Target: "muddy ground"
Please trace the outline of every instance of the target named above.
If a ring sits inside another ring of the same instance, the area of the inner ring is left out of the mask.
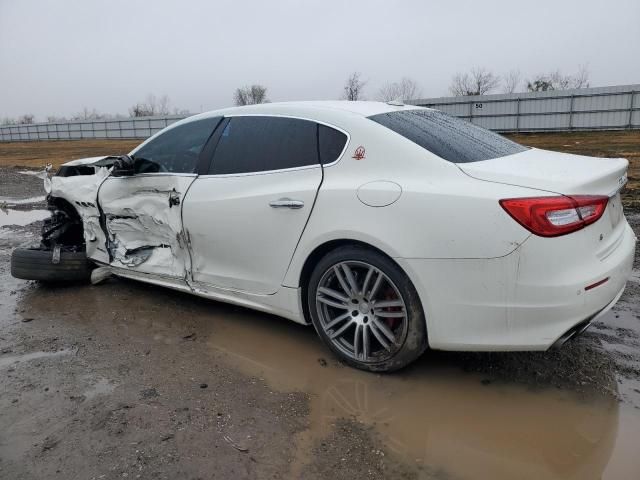
[[[537,353],[482,354],[430,352],[407,370],[391,375],[368,374],[340,365],[320,342],[313,330],[276,317],[118,278],[99,285],[49,286],[13,279],[9,272],[10,253],[13,247],[36,243],[43,211],[41,179],[21,168],[0,168],[0,479],[61,478],[192,478],[404,478],[455,479],[536,478],[624,479],[640,477],[640,305],[640,257],[626,291],[618,306],[584,335],[560,350]],[[640,214],[631,211],[627,214],[636,232],[640,234]]]

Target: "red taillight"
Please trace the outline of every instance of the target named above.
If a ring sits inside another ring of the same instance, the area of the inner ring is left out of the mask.
[[[608,196],[582,195],[568,196],[537,197],[504,199],[499,202],[508,214],[524,227],[536,235],[547,237],[560,236],[580,229],[598,220],[604,212],[608,201]]]

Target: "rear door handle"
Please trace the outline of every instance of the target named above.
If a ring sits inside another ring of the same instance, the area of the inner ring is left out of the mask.
[[[304,206],[304,202],[299,200],[295,200],[285,197],[280,199],[269,202],[269,205],[273,208],[280,208],[299,209]]]

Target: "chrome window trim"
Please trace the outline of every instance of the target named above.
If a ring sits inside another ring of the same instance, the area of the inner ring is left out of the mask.
[[[191,173],[169,172],[147,172],[145,173],[136,173],[132,175],[128,176],[113,176],[111,175],[106,178],[121,179],[140,178],[160,176],[171,176],[192,177],[196,177],[199,175],[196,173]]]
[[[321,163],[297,167],[264,171],[245,172],[241,173],[221,174],[207,174],[199,175],[199,178],[205,178],[218,177],[220,178],[270,174],[283,172],[283,173],[301,170],[330,167],[336,164],[341,160],[349,145],[352,136],[345,130],[335,125],[322,121],[317,120],[310,118],[298,116],[282,114],[241,113],[225,115],[223,118],[244,117],[271,117],[288,118],[309,121],[332,128],[346,135],[347,139],[342,150],[336,159],[332,162],[322,165]]]
[[[232,174],[213,174],[199,175],[198,179],[199,178],[218,178],[235,177],[248,176],[265,175],[290,172],[302,170],[318,169],[322,167],[319,163],[318,165],[311,165],[299,167],[293,167],[284,169],[280,169],[265,171],[247,172]]]

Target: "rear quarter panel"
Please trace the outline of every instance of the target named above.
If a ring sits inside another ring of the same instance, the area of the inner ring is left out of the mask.
[[[349,239],[365,242],[396,258],[430,258],[434,259],[491,258],[504,256],[516,249],[530,234],[507,215],[498,203],[498,199],[542,193],[531,189],[482,181],[468,177],[452,163],[443,160],[397,134],[366,118],[359,118],[340,126],[351,133],[351,139],[341,159],[335,164],[324,168],[324,177],[313,212],[295,253],[285,279],[285,286],[298,286],[300,273],[306,259],[315,248],[330,240]],[[369,207],[358,199],[357,190],[363,184],[379,180],[395,182],[401,186],[402,194],[398,200],[385,207]],[[364,158],[357,160],[354,154],[358,147],[364,147]]]

